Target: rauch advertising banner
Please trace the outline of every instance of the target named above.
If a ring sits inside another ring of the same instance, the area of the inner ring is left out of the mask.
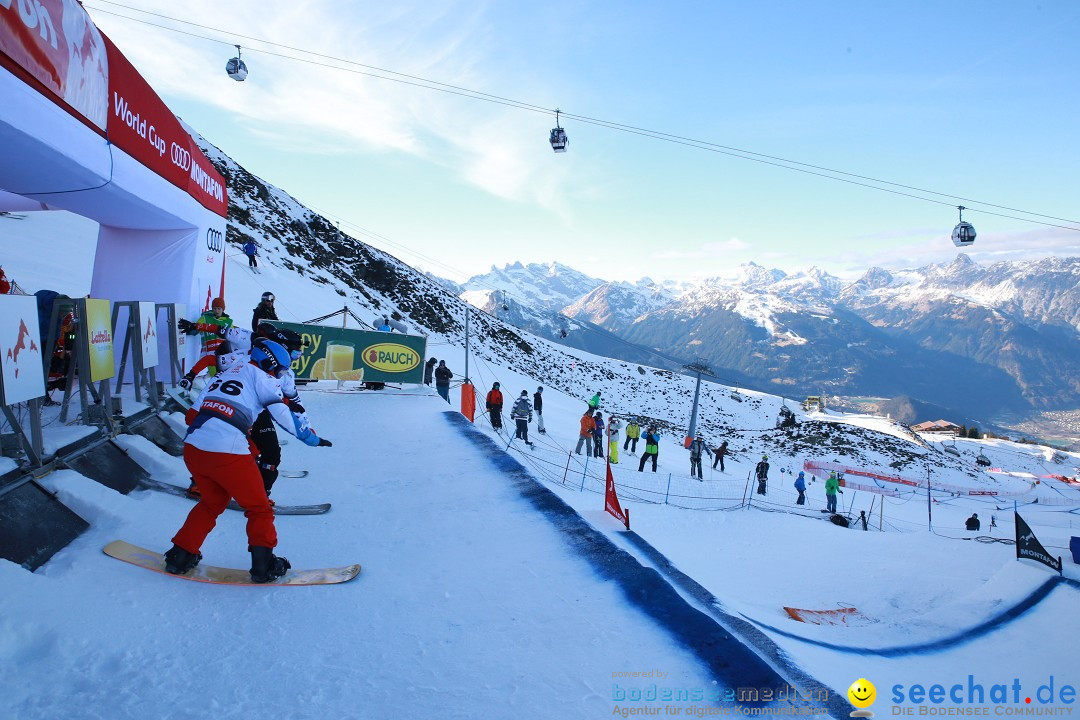
[[[291,323],[275,322],[275,326],[297,331],[307,342],[300,359],[292,363],[297,378],[315,380],[332,380],[419,384],[423,382],[423,359],[426,353],[426,338],[422,336]]]

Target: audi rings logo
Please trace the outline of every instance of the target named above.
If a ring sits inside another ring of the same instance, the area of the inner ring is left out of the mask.
[[[223,233],[215,229],[211,228],[207,230],[207,246],[209,250],[216,253],[221,251],[223,247]]]
[[[172,141],[170,150],[172,163],[184,171],[190,171],[192,159],[190,152],[176,143]]]

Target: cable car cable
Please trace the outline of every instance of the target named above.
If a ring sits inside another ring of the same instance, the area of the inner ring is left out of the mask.
[[[836,176],[840,175],[976,204],[1080,225],[1080,221],[967,198],[780,157],[611,121],[560,111],[562,115],[586,123],[683,145],[850,184],[934,203],[953,206],[953,203],[937,200]],[[405,80],[262,50],[256,51],[267,55],[439,91],[529,111],[550,114],[551,110],[534,104],[365,64],[274,42],[135,8],[108,0],[94,0],[126,9],[193,26],[255,41],[268,45],[399,76],[410,80]],[[229,44],[233,43],[144,20],[90,5],[84,5],[103,13],[213,42]],[[1080,227],[1066,226],[974,208],[969,208],[989,215],[1080,232]]]

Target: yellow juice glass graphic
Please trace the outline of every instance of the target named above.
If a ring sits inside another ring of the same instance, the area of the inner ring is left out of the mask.
[[[355,350],[353,344],[337,342],[327,343],[325,372],[328,379],[347,380],[357,380],[362,377],[363,369],[354,370]],[[355,377],[358,373],[361,377]]]

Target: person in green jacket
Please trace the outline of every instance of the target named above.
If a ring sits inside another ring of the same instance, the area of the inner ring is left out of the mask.
[[[644,437],[646,447],[639,464],[639,472],[643,472],[646,463],[651,456],[652,462],[652,469],[654,473],[657,471],[657,464],[659,436],[656,432],[655,427],[650,427]]]
[[[598,391],[588,402],[588,408],[594,412],[600,409],[599,408],[601,400],[601,393]]]
[[[631,456],[636,455],[636,446],[641,434],[641,429],[635,417],[631,417],[626,428],[626,439],[623,445],[623,450],[629,450]]]
[[[837,509],[837,493],[839,490],[839,482],[837,477],[835,471],[831,471],[829,477],[826,481],[825,486],[827,502],[827,511],[831,513],[836,513]]]
[[[210,309],[202,313],[192,325],[192,329],[185,334],[201,333],[201,351],[203,357],[215,355],[219,346],[226,342],[218,332],[195,330],[196,325],[207,325],[222,326],[226,328],[232,327],[233,321],[231,317],[225,313],[225,303],[223,297],[213,298]],[[208,372],[212,377],[216,372],[216,365],[211,364]]]

